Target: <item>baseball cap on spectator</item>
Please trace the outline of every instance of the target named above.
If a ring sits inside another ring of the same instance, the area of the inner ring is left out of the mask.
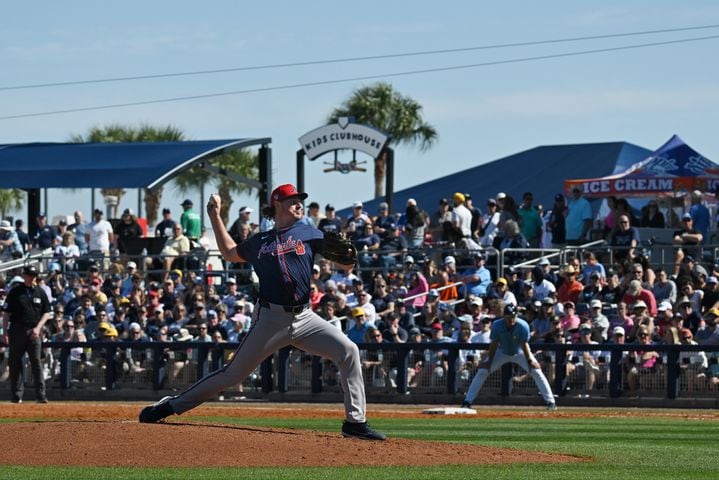
[[[457,319],[462,323],[472,323],[473,321],[473,319],[471,315],[467,314],[463,314]]]
[[[123,215],[129,215],[133,216],[134,215],[134,211],[132,209],[128,208],[127,208],[123,211]]]
[[[677,300],[676,305],[679,306],[685,304],[691,304],[691,303],[690,299],[686,296],[682,296]]]
[[[335,209],[335,208],[332,204],[328,204],[325,206],[325,210],[328,211],[334,211]]]
[[[407,206],[416,206],[417,204],[416,200],[413,198],[409,198],[406,203]]]
[[[502,200],[506,198],[506,194],[503,192],[499,192],[498,194],[497,192],[496,199],[497,201]]]
[[[443,265],[447,265],[451,264],[456,263],[456,260],[454,256],[449,255],[444,258]]]
[[[126,265],[126,268],[131,269],[129,268],[135,269],[137,268],[137,264],[133,261],[128,261]]]
[[[448,199],[444,197],[439,200],[439,205],[448,205],[449,203]]]
[[[590,278],[593,279],[599,279],[600,277],[600,273],[596,271],[595,271],[591,273]]]
[[[443,312],[448,310],[449,309],[449,305],[445,302],[440,302],[438,306],[438,310]]]
[[[430,327],[432,331],[433,330],[442,330],[442,325],[438,322],[434,322],[436,323],[432,323]]]
[[[580,324],[579,332],[582,333],[591,332],[591,328],[590,326],[586,324],[582,324],[581,326]]]
[[[627,291],[631,296],[635,296],[639,294],[641,292],[642,288],[641,282],[638,280],[633,280],[628,283],[630,284],[629,285]]]
[[[459,192],[457,192],[453,194],[453,200],[460,203],[465,201],[465,195]]]
[[[415,327],[414,327],[410,329],[409,334],[415,336],[413,335],[417,335],[421,334],[421,332],[419,328]]]
[[[181,206],[193,206],[193,203],[191,199],[185,199],[181,204]]]
[[[517,313],[517,309],[516,305],[512,304],[508,304],[504,306],[503,314],[506,315],[516,315]]]
[[[365,310],[361,307],[356,307],[352,309],[352,315],[353,317],[357,317],[366,315],[366,314]]]
[[[387,202],[380,202],[378,206],[378,210],[382,211],[383,210],[388,210],[389,208],[389,206]]]
[[[483,302],[482,298],[478,297],[470,297],[470,302],[468,303],[472,306],[483,306]]]
[[[472,253],[472,257],[478,259],[486,259],[486,255],[481,251],[475,251]]]
[[[709,284],[715,284],[719,283],[719,281],[716,276],[710,276],[706,279],[706,283]]]
[[[602,308],[602,304],[601,300],[597,299],[593,299],[590,303],[590,308]]]
[[[98,286],[102,284],[103,283],[101,279],[99,278],[94,278],[92,281],[92,285]]]
[[[507,280],[503,277],[501,277],[496,280],[496,284],[502,284],[506,286],[508,284]]]
[[[435,297],[435,298],[440,296],[439,291],[436,289],[430,289],[428,293],[428,296],[431,297]]]
[[[719,309],[715,308],[713,308],[708,310],[707,314],[710,314],[719,317]]]
[[[633,304],[632,309],[645,308],[647,308],[647,304],[642,300],[638,300]]]
[[[542,304],[545,305],[553,305],[555,304],[554,300],[550,297],[546,297],[542,300]]]
[[[225,283],[228,284],[236,284],[237,282],[235,278],[233,277],[228,277]]]
[[[11,231],[13,228],[11,224],[8,220],[2,220],[0,223],[0,230],[2,230]]]
[[[137,332],[141,331],[141,327],[139,323],[135,322],[132,322],[129,326],[129,331],[133,332]]]
[[[353,208],[363,208],[363,203],[359,201],[357,201],[353,203]]]
[[[412,256],[408,255],[405,258],[404,263],[414,263],[414,258]]]
[[[163,208],[162,213],[163,214],[170,214],[171,212],[172,211],[168,208]]]
[[[687,212],[682,215],[682,220],[691,220],[692,218],[690,213]]]
[[[309,194],[302,192],[298,192],[295,186],[291,184],[284,184],[275,188],[272,193],[271,197],[273,201],[282,201],[288,198],[294,197],[298,197],[303,200],[307,198]]]
[[[558,194],[555,195],[554,200],[558,202],[559,201],[564,201],[564,197],[563,195],[558,193]]]
[[[490,198],[487,200],[487,204],[490,205],[497,205],[497,203],[496,199],[492,198]]]
[[[94,209],[93,213],[99,215],[103,215],[103,211],[101,209],[97,208],[95,209]]]
[[[549,265],[550,263],[548,259],[544,257],[539,260],[538,265],[543,266]]]
[[[244,206],[240,208],[239,212],[240,214],[247,213],[253,213],[254,211],[255,210],[250,207]]]
[[[209,310],[207,315],[209,316],[207,317],[212,317],[214,318],[218,316],[217,312],[214,310]]]
[[[181,278],[183,277],[183,275],[182,271],[178,269],[175,269],[170,272],[170,275],[175,275]]]
[[[624,336],[625,334],[625,329],[621,326],[615,326],[613,330],[613,335],[619,335]]]
[[[660,302],[657,308],[657,311],[662,312],[668,310],[672,310],[672,307],[671,302],[665,300],[665,301]]]
[[[318,203],[313,201],[308,206],[308,208],[312,208],[319,209],[320,207]]]
[[[36,276],[38,275],[38,271],[36,267],[33,265],[26,265],[23,269],[23,275],[27,275]]]
[[[39,218],[46,218],[47,216],[45,212],[39,212],[37,216]]]

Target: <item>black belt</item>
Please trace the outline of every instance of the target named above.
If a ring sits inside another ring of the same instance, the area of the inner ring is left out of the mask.
[[[297,315],[309,307],[308,304],[298,305],[284,305],[272,304],[269,302],[263,300],[259,300],[259,306],[266,308],[271,308],[271,304],[282,308],[285,312],[290,313]]]

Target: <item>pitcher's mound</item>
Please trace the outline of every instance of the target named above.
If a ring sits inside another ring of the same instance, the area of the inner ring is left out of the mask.
[[[391,438],[383,442],[348,439],[337,433],[190,422],[170,422],[163,424],[141,424],[135,421],[53,421],[47,422],[20,422],[0,425],[0,435],[7,440],[0,451],[0,464],[15,465],[174,467],[347,466],[400,466],[409,465],[525,463],[532,462],[551,463],[585,461],[572,456],[467,445]]]

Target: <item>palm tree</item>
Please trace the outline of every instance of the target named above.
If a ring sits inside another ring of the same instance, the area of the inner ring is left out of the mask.
[[[23,207],[23,203],[25,198],[25,192],[20,189],[0,189],[0,218],[4,219],[10,210],[19,210]]]
[[[71,141],[76,143],[97,142],[105,143],[120,142],[161,142],[180,141],[184,140],[184,134],[181,129],[171,125],[156,127],[148,125],[142,125],[138,128],[123,126],[115,124],[104,127],[93,127],[85,136],[77,135],[71,136]],[[147,220],[147,225],[154,225],[157,221],[159,208],[163,192],[163,187],[159,186],[152,189],[144,189],[144,201]],[[116,196],[118,206],[125,190],[121,188],[102,188],[101,192],[103,196]]]
[[[328,119],[327,124],[336,123],[340,117],[353,117],[357,123],[368,125],[382,131],[390,137],[386,145],[407,144],[418,144],[421,151],[427,150],[437,141],[438,135],[437,131],[422,118],[422,107],[418,102],[395,91],[390,83],[380,82],[373,85],[359,88],[354,91],[350,97],[331,113]],[[381,153],[375,160],[374,174],[375,186],[375,197],[380,197],[384,195],[384,181],[386,173],[386,150]]]
[[[221,217],[226,224],[229,220],[229,215],[233,201],[231,195],[250,192],[252,187],[244,183],[238,182],[225,176],[212,176],[208,171],[199,167],[194,167],[185,171],[174,179],[175,184],[181,193],[187,193],[206,184],[211,178],[215,178],[215,186],[222,199]],[[222,170],[238,174],[251,179],[258,179],[259,173],[257,155],[248,150],[234,150],[215,157],[211,161],[212,165]]]

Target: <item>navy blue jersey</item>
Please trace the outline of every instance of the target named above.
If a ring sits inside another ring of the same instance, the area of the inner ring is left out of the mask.
[[[281,229],[273,229],[253,236],[236,246],[238,254],[253,266],[260,280],[260,299],[271,303],[283,305],[301,305],[309,302],[309,290],[315,253],[323,253],[324,233],[312,226],[297,222],[293,226]]]

